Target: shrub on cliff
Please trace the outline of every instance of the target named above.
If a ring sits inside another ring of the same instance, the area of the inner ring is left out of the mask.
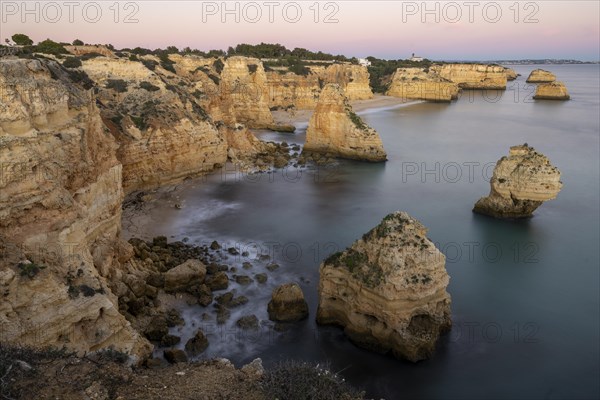
[[[222,60],[218,59],[213,63],[213,66],[218,74],[222,74],[221,73],[224,67],[224,64]]]
[[[81,60],[75,57],[68,57],[62,62],[64,63],[62,65],[66,68],[77,68],[82,66]]]
[[[84,45],[84,42],[78,39],[76,39],[71,43],[75,46],[80,46]]]
[[[359,391],[346,383],[342,377],[326,368],[306,362],[301,362],[290,360],[278,364],[266,372],[262,385],[266,398],[273,399],[300,400],[356,400],[364,398],[364,393]]]
[[[49,39],[47,39],[41,42],[40,42],[34,47],[34,51],[39,53],[48,54],[59,55],[68,53],[64,46],[59,43],[53,41]]]
[[[151,92],[158,91],[160,88],[146,81],[142,81],[141,83],[140,81],[139,87],[142,89],[144,89]]]
[[[128,88],[127,82],[121,79],[108,79],[105,87],[108,89],[112,89],[119,93],[122,93],[127,91],[127,86]]]
[[[152,71],[154,71],[156,66],[158,65],[158,62],[157,62],[153,60],[148,60],[145,59],[141,60],[142,64],[147,68]]]

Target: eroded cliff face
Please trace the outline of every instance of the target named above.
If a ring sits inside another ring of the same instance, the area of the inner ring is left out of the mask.
[[[375,162],[386,161],[386,154],[381,139],[376,131],[364,123],[353,111],[340,86],[336,84],[327,84],[321,93],[318,104],[310,120],[306,135],[306,140],[303,152],[313,152],[333,155],[338,157]]]
[[[297,109],[314,109],[317,105],[322,88],[327,84],[331,83],[338,84],[342,89],[349,100],[360,100],[369,99],[373,97],[369,81],[369,74],[367,68],[359,65],[341,64],[334,64],[327,66],[309,66],[310,74],[301,76],[291,72],[282,73],[274,71],[267,72],[267,80],[269,88],[269,107],[288,109],[293,107]]]
[[[384,353],[390,351],[397,357],[407,359],[413,362],[428,358],[433,354],[439,335],[451,327],[450,308],[450,297],[446,290],[449,280],[445,267],[445,257],[426,236],[427,229],[419,222],[404,212],[396,212],[385,217],[382,222],[343,252],[334,254],[320,265],[319,300],[317,322],[321,324],[334,324],[342,326],[345,332],[354,343],[372,350]]]
[[[499,218],[523,218],[530,217],[535,210],[544,202],[556,198],[562,187],[559,170],[551,164],[548,158],[526,144],[511,147],[509,157],[502,157],[497,163],[490,183],[491,189],[489,195],[480,199],[475,205],[473,211]]]
[[[513,69],[505,67],[506,77],[507,75],[507,80],[510,81],[516,80],[519,75],[520,77],[520,75],[516,73]]]
[[[549,83],[542,83],[537,86],[535,94],[533,98],[537,100],[569,100],[570,96],[566,87],[563,82],[554,81]]]
[[[98,87],[98,96],[104,120],[120,145],[117,155],[123,166],[123,185],[127,192],[166,184],[186,177],[207,173],[226,162],[228,145],[226,141],[194,94],[206,89],[207,83],[201,80],[199,85],[163,69],[158,64],[153,72],[141,62],[124,59],[99,57],[83,62],[83,69]],[[219,93],[215,88],[211,93]]]
[[[398,68],[394,74],[386,95],[409,99],[418,99],[439,102],[449,102],[458,97],[459,88],[457,84],[440,76],[435,72],[421,68]]]
[[[431,65],[430,70],[441,77],[457,84],[463,89],[497,89],[502,90],[506,89],[507,77],[507,72],[504,67],[495,65],[477,64],[443,64],[439,65]]]
[[[536,69],[531,72],[526,81],[528,83],[543,83],[552,82],[556,80],[556,76],[552,73],[548,71],[541,69]]]
[[[105,128],[91,93],[74,84],[69,76],[56,64],[50,61],[6,59],[0,61],[0,173],[0,288],[2,295],[0,306],[0,341],[25,345],[66,347],[81,352],[110,347],[131,354],[139,360],[151,351],[151,345],[138,334],[118,311],[117,300],[108,287],[106,276],[113,265],[118,263],[121,208],[123,193],[121,182],[121,165],[115,156],[116,145],[114,139]]]

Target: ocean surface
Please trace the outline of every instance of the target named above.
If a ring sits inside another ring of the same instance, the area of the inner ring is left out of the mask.
[[[533,66],[513,66],[522,76],[510,83],[506,91],[468,91],[452,104],[417,103],[392,109],[369,110],[361,115],[381,136],[390,161],[380,164],[341,161],[334,166],[301,170],[293,168],[248,177],[234,168],[179,185],[173,192],[185,208],[177,211],[171,204],[157,204],[150,212],[155,223],[138,237],[165,234],[178,241],[187,236],[192,244],[216,240],[252,253],[270,253],[282,268],[269,273],[260,262],[250,271],[241,270],[242,257],[230,257],[227,264],[238,267],[240,274],[268,273],[268,283],[231,287],[252,300],[234,311],[226,326],[203,321],[200,314],[212,310],[181,305],[187,325],[173,332],[183,336],[183,344],[199,326],[209,333],[210,348],[201,357],[228,357],[238,366],[260,356],[266,366],[290,358],[324,363],[376,399],[435,399],[523,398],[550,399],[599,398],[600,278],[599,273],[600,65],[543,65],[567,85],[572,100],[565,102],[533,101],[534,86],[524,83]],[[453,330],[440,341],[438,351],[432,359],[414,364],[360,349],[349,342],[339,328],[315,325],[319,262],[331,253],[345,248],[378,223],[388,212],[404,210],[428,227],[430,239],[446,254],[452,300]],[[489,182],[496,160],[509,153],[509,146],[526,143],[543,153],[560,169],[564,186],[557,199],[543,204],[530,220],[502,221],[471,213],[475,201],[489,193]],[[310,317],[282,333],[275,331],[267,316],[266,306],[275,285],[291,281],[299,282],[310,306]],[[294,134],[259,132],[261,139],[303,144],[306,124]],[[246,333],[235,328],[237,317],[255,313],[262,321],[259,333]]]

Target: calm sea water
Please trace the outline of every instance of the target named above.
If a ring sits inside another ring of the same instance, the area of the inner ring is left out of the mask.
[[[294,169],[249,177],[231,171],[179,186],[175,194],[186,208],[175,211],[171,205],[156,205],[151,214],[158,222],[145,232],[149,235],[161,233],[200,242],[216,239],[251,250],[276,248],[274,255],[282,267],[269,275],[268,284],[234,288],[252,299],[248,305],[234,311],[229,324],[220,327],[200,322],[201,309],[184,307],[185,317],[209,332],[210,347],[204,357],[226,356],[239,365],[260,356],[267,365],[287,357],[326,363],[356,386],[363,387],[371,397],[392,399],[407,398],[550,398],[600,398],[599,380],[599,205],[600,65],[544,66],[566,83],[573,100],[566,102],[532,101],[533,87],[524,83],[533,66],[514,66],[523,75],[504,92],[464,92],[459,100],[451,104],[420,103],[399,108],[366,112],[362,118],[380,133],[390,160],[385,165],[343,161],[331,168],[298,172]],[[447,256],[454,328],[442,341],[434,359],[414,364],[363,350],[352,345],[337,327],[318,327],[314,321],[317,304],[318,265],[328,254],[348,246],[390,212],[403,209],[429,227],[429,236]],[[471,213],[475,200],[489,193],[489,180],[496,160],[507,154],[510,146],[526,142],[545,154],[562,171],[563,188],[557,199],[543,205],[531,220],[503,222]],[[312,316],[283,334],[272,331],[265,309],[273,286],[295,280],[303,287]],[[259,334],[244,334],[234,328],[235,319],[252,312],[264,322]],[[304,143],[303,128],[295,135],[261,132],[262,139]],[[190,323],[177,334],[189,337],[196,328]],[[231,258],[229,265],[238,265],[245,260]],[[251,274],[266,270],[257,264]]]

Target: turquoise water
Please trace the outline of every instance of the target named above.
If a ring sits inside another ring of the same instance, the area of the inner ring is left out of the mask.
[[[237,290],[254,300],[231,317],[252,313],[266,321],[266,305],[273,286],[290,280],[299,281],[309,302],[311,317],[284,334],[275,333],[265,321],[259,335],[243,338],[214,327],[207,356],[225,356],[239,364],[260,356],[266,364],[289,357],[330,363],[332,368],[375,398],[599,398],[599,214],[600,65],[559,65],[545,67],[566,83],[573,100],[566,102],[532,101],[533,89],[524,83],[533,66],[514,66],[523,75],[504,92],[464,92],[459,100],[451,104],[419,103],[404,107],[365,113],[362,118],[380,133],[390,161],[382,165],[345,161],[326,169],[297,171],[293,169],[248,178],[235,173],[218,174],[179,187],[177,194],[185,204],[185,212],[158,206],[152,212],[162,222],[152,229],[179,238],[187,236],[197,243],[216,239],[248,248],[267,250],[278,244],[273,255],[283,267],[271,274],[266,288],[255,284]],[[434,359],[414,364],[361,350],[349,343],[338,328],[317,326],[314,321],[317,303],[318,265],[328,254],[348,246],[390,212],[403,209],[429,227],[429,236],[447,256],[454,328],[441,342]],[[499,221],[470,212],[475,201],[488,193],[493,164],[513,145],[526,142],[544,154],[562,171],[563,188],[557,199],[543,204],[532,219],[521,221]],[[303,143],[304,131],[294,134],[261,133],[263,139]],[[190,308],[184,312],[187,318],[197,318],[203,311]],[[230,264],[240,264],[244,260],[232,259]]]

